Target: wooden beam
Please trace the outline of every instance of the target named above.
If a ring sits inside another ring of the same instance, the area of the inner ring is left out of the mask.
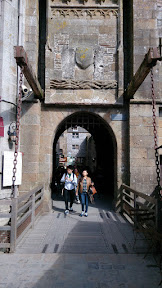
[[[124,93],[125,100],[126,99],[133,99],[133,97],[135,93],[149,73],[152,67],[156,65],[157,61],[158,60],[162,60],[162,59],[160,55],[159,47],[157,48],[150,48],[143,61],[135,74],[132,79]]]
[[[17,65],[19,65],[22,69],[23,67],[23,73],[25,77],[33,91],[36,97],[40,99],[44,99],[44,92],[40,85],[40,84],[35,74],[32,69],[32,67],[29,62],[27,55],[27,54],[24,49],[23,46],[14,46],[14,58],[16,59]]]

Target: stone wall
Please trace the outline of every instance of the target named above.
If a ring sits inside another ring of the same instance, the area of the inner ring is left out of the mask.
[[[40,122],[40,118],[41,114],[40,103],[23,103],[22,107],[21,128],[21,142],[20,149],[23,154],[23,171],[22,184],[20,188],[21,193],[23,192],[27,192],[37,185],[39,182],[39,163],[40,153],[39,155],[40,149],[40,129],[41,131]]]
[[[130,157],[131,173],[130,178],[131,186],[140,191],[148,194],[152,192],[157,184],[156,181],[155,152],[154,154],[154,141],[152,121],[152,112],[151,105],[146,105],[132,104],[130,107]]]
[[[18,75],[16,62],[14,58],[14,46],[19,45],[23,45],[24,35],[24,25],[23,16],[25,5],[23,7],[18,5],[18,1],[0,1],[0,31],[1,29],[0,38],[0,94],[2,101],[0,104],[0,116],[3,117],[4,127],[4,137],[0,137],[0,172],[2,172],[2,163],[4,151],[14,151],[14,144],[8,143],[8,131],[10,123],[16,120],[16,102],[18,85],[17,78]],[[2,179],[2,175],[0,175],[0,185],[1,189],[0,194],[0,198],[10,197],[11,193],[11,189],[8,187],[3,188]],[[18,22],[18,13],[22,14]]]
[[[151,194],[157,184],[156,177],[155,157],[154,146],[154,139],[152,119],[151,89],[151,79],[149,74],[134,96],[134,100],[131,100],[130,107],[130,183],[132,187],[142,192]],[[133,8],[134,8],[134,71],[136,72],[149,48],[158,46],[159,42],[160,29],[158,29],[160,23],[158,18],[160,14],[158,7],[159,0],[155,1],[151,0],[147,1],[141,1],[135,0]],[[161,74],[161,63],[158,62],[154,69],[154,77],[155,95],[156,99],[160,104],[161,98],[160,76]],[[158,128],[159,104],[156,108],[157,122],[157,130]]]
[[[144,55],[148,52],[149,47],[158,47],[160,34],[161,32],[159,28],[160,23],[158,17],[160,16],[160,12],[158,6],[159,0],[145,0],[141,1],[139,0],[135,0],[133,8],[134,8],[134,74],[144,59]],[[150,99],[151,95],[150,75],[149,74],[136,93],[135,95],[135,99]],[[159,99],[161,98],[159,91],[160,76],[159,72],[161,64],[159,62],[154,69],[154,76],[155,84],[156,98]]]
[[[21,122],[21,150],[24,154],[23,159],[23,183],[20,188],[20,192],[26,192],[40,183],[45,183],[45,209],[50,209],[51,197],[50,184],[52,180],[53,166],[53,145],[58,126],[66,117],[76,112],[84,111],[100,116],[110,129],[117,144],[116,155],[117,160],[114,167],[116,171],[115,179],[116,183],[115,198],[119,196],[121,182],[126,182],[138,190],[149,193],[153,190],[156,181],[153,143],[152,114],[150,103],[144,105],[139,102],[150,98],[150,80],[149,75],[135,95],[135,99],[131,101],[129,113],[129,122],[120,120],[116,121],[111,119],[111,114],[128,114],[127,108],[122,98],[123,86],[123,57],[122,34],[122,1],[111,0],[101,4],[97,1],[90,0],[86,3],[72,1],[68,4],[49,0],[48,10],[48,28],[46,48],[46,69],[45,73],[46,91],[45,103],[23,103],[23,108]],[[150,46],[157,46],[160,33],[160,7],[157,14],[158,1],[134,0],[134,72],[138,68]],[[38,1],[26,1],[25,36],[25,48],[33,69],[37,75],[39,44],[38,40],[39,30],[39,20]],[[160,100],[161,85],[159,79],[161,71],[160,64],[154,68],[155,74],[156,97]],[[105,85],[109,85],[109,80],[111,83],[110,87]],[[116,11],[119,13],[117,18]]]
[[[27,192],[38,184],[39,179],[39,160],[40,154],[39,156],[40,136],[40,123],[41,107],[40,102],[34,103],[23,102],[22,106],[21,129],[21,144],[20,148],[23,153],[23,173],[22,184],[20,188],[20,192]],[[37,0],[33,1],[26,1],[25,20],[25,41],[24,48],[27,53],[29,61],[36,76],[38,72],[39,36],[39,3]],[[25,84],[28,88],[29,85],[25,79]]]
[[[24,37],[24,17],[25,2],[22,8],[22,6],[18,0],[12,1],[7,0],[5,1],[0,1],[0,97],[2,101],[0,104],[0,115],[3,119],[4,127],[4,137],[0,137],[0,199],[7,198],[11,196],[11,187],[3,187],[2,177],[3,167],[3,159],[4,151],[14,151],[14,144],[11,144],[8,140],[8,130],[11,123],[16,121],[16,106],[18,83],[18,79],[17,81],[18,74],[16,62],[14,58],[14,46],[19,45],[23,45]],[[11,207],[5,206],[0,206],[0,212],[4,213],[9,211]],[[8,223],[8,219],[0,219],[0,225]],[[21,16],[17,17],[19,13]]]
[[[123,101],[118,99],[119,93],[117,86],[122,91],[122,75],[119,80],[119,59],[119,34],[120,27],[119,6],[113,1],[109,1],[103,5],[96,4],[94,5],[93,1],[89,1],[84,6],[74,1],[68,6],[61,1],[51,3],[50,0],[48,10],[48,43],[46,51],[46,95],[45,102],[53,104],[111,104],[117,101]]]

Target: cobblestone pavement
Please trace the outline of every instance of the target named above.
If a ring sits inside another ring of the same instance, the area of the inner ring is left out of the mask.
[[[143,240],[138,240],[134,248],[134,237],[131,225],[117,213],[114,213],[111,208],[105,201],[98,200],[95,205],[90,205],[88,218],[84,217],[79,217],[80,209],[80,205],[74,204],[74,211],[67,216],[64,215],[64,202],[60,199],[53,202],[53,212],[39,218],[34,229],[29,231],[24,239],[20,241],[14,254],[0,254],[0,288],[57,288],[61,287],[71,288],[75,287],[80,288],[136,288],[157,288],[161,278],[160,273],[152,256],[148,255],[144,258],[147,247]]]

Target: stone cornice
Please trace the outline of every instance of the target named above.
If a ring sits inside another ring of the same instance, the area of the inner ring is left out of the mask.
[[[62,16],[63,17],[68,17],[87,18],[87,17],[94,18],[102,17],[106,18],[109,17],[112,15],[118,17],[118,10],[120,10],[116,7],[117,8],[113,8],[101,7],[103,8],[97,7],[51,7],[51,11],[53,16],[58,17]]]

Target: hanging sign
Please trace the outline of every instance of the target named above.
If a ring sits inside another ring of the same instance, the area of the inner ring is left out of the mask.
[[[127,119],[127,115],[125,114],[111,114],[111,120],[114,121],[126,121]]]
[[[0,117],[0,137],[4,137],[4,126],[3,119],[4,118]]]
[[[12,186],[13,168],[14,166],[13,162],[14,160],[14,152],[12,151],[4,151],[4,158],[3,175],[3,187],[10,186]],[[17,162],[16,169],[16,178],[15,185],[21,185],[22,181],[22,153],[20,152],[18,152]]]

